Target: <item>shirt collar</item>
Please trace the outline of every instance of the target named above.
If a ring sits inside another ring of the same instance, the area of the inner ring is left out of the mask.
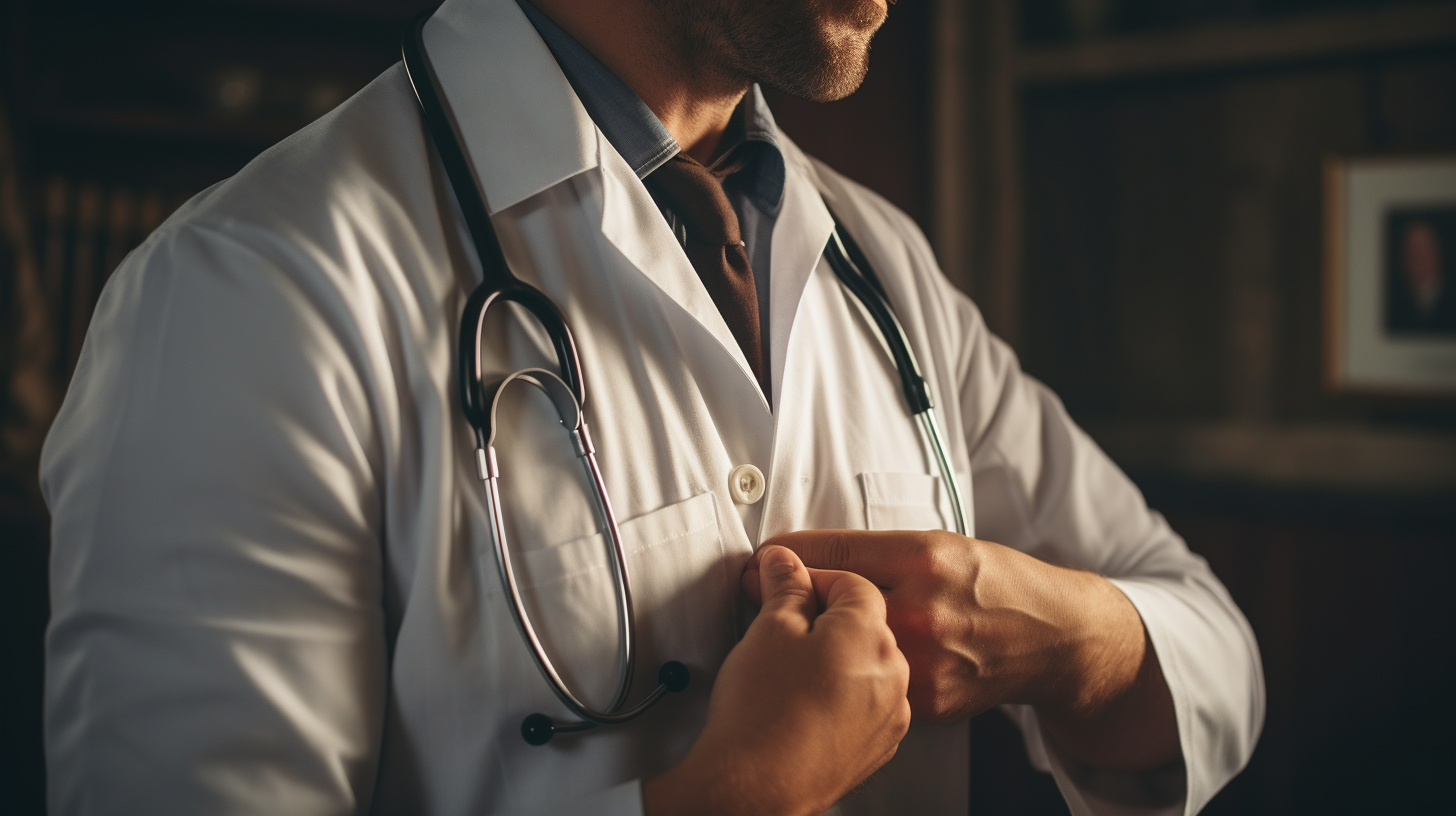
[[[780,143],[777,126],[759,86],[755,83],[740,104],[738,112],[742,117],[744,141],[760,145],[746,171],[750,176],[746,189],[755,206],[767,215],[776,217],[783,204],[786,173],[783,149]]]
[[[682,151],[680,146],[648,106],[617,76],[563,29],[527,0],[516,0],[550,50],[590,117],[639,178],[643,178]],[[759,88],[755,83],[734,114],[740,117],[742,141],[762,143],[746,170],[750,175],[747,190],[756,207],[768,214],[775,216],[783,203],[785,168],[775,121]]]
[[[563,73],[576,92],[583,106],[608,140],[638,176],[643,178],[680,152],[680,147],[651,109],[617,76],[564,30],[527,0],[517,0],[520,6],[558,62]]]

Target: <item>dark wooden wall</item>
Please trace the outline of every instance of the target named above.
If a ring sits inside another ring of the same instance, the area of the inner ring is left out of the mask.
[[[1444,779],[1454,753],[1441,737],[1456,719],[1450,684],[1456,650],[1456,595],[1445,588],[1456,548],[1456,487],[1446,466],[1456,426],[1456,399],[1355,396],[1330,392],[1323,376],[1323,164],[1329,155],[1456,153],[1456,20],[1450,3],[1270,4],[1270,17],[1260,16],[1260,4],[1166,4],[1227,33],[1229,46],[1212,43],[1201,63],[1172,52],[1171,44],[1202,45],[1172,21],[1114,31],[1081,43],[1045,24],[1025,55],[1016,106],[1021,351],[1025,367],[1060,393],[1072,413],[1134,477],[1195,550],[1207,557],[1250,620],[1261,645],[1269,693],[1266,729],[1250,767],[1213,802],[1208,812],[1300,814],[1422,812],[1448,807]],[[1412,29],[1405,42],[1359,45],[1362,23]],[[1264,29],[1306,38],[1255,54]],[[1444,38],[1427,38],[1410,23],[1418,18],[1444,27]],[[1327,31],[1347,31],[1337,49]],[[1430,479],[1411,477],[1434,463]]]
[[[1332,396],[1322,383],[1323,161],[1330,155],[1456,151],[1456,49],[1448,46],[1281,67],[1034,90],[1025,105],[1025,363],[1047,379],[1082,419],[1317,421],[1366,419],[1369,403]]]

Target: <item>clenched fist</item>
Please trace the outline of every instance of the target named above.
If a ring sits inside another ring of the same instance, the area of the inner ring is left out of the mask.
[[[910,708],[906,698],[909,668],[886,621],[885,603],[878,589],[864,578],[848,572],[807,569],[796,554],[782,547],[764,546],[755,558],[755,598],[762,602],[760,614],[725,661],[714,683],[706,728],[681,765],[644,785],[646,816],[684,814],[766,814],[795,816],[821,813],[892,757],[910,722]]]

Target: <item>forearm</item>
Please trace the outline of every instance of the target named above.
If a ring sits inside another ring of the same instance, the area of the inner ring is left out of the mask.
[[[693,760],[689,758],[684,763],[645,782],[642,789],[643,809],[644,816],[686,816],[690,814],[702,814],[706,816],[736,816],[737,811],[728,805],[731,797],[724,796],[724,791],[715,789],[721,780],[702,774]]]
[[[1146,771],[1164,766],[1181,758],[1173,700],[1154,649],[1136,609],[1123,593],[1102,577],[1091,573],[1067,571],[1068,590],[1076,609],[1066,671],[1060,673],[1055,702],[1038,703],[1036,710],[1047,735],[1067,757],[1097,769],[1113,771]]]

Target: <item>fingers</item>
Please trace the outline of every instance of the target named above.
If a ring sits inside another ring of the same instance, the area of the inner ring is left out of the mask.
[[[805,565],[812,569],[846,571],[863,575],[879,586],[892,588],[898,581],[903,546],[896,546],[907,533],[842,530],[807,530],[777,536],[767,543],[746,563],[741,581],[744,592],[754,604],[762,605],[758,571],[762,554],[772,544],[793,550]]]
[[[757,557],[758,586],[763,614],[778,613],[795,622],[801,622],[806,630],[819,611],[819,602],[808,571],[796,554],[786,548],[770,545],[762,548]]]
[[[863,614],[880,623],[885,622],[887,613],[883,594],[877,586],[862,576],[849,572],[830,570],[808,569],[808,574],[824,614],[833,610]]]
[[[812,593],[817,599],[818,610],[827,610],[831,604],[845,611],[852,609],[862,610],[880,621],[885,621],[887,613],[883,594],[877,586],[866,579],[849,572],[806,568],[800,567],[805,569],[812,584]],[[752,602],[763,607],[764,583],[761,561],[769,549],[787,549],[776,545],[766,545],[746,564],[742,579],[742,588]]]
[[[764,553],[761,547],[748,561],[741,576],[741,587],[743,591],[754,605],[762,606],[761,579],[759,569],[760,556]]]
[[[846,571],[860,574],[879,586],[895,586],[901,573],[906,539],[916,534],[901,531],[806,530],[777,536],[769,542],[793,550],[807,566],[813,569]]]

